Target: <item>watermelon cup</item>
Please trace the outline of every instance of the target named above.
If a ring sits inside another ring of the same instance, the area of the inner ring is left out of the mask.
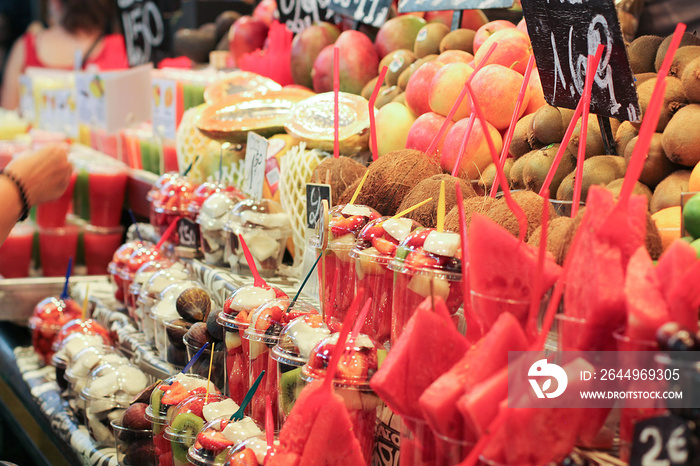
[[[448,232],[438,232],[433,228],[413,230],[398,246],[394,260],[389,262],[388,268],[395,272],[391,334],[391,346],[395,345],[402,333],[415,309],[428,297],[433,294],[442,297],[450,314],[456,322],[455,316],[463,303],[461,264],[461,242],[459,234]]]
[[[122,244],[113,254],[112,261],[108,264],[107,269],[111,282],[116,286],[115,299],[120,302],[124,302],[124,293],[121,275],[122,271],[131,255],[136,249],[149,243],[141,241],[133,241]]]
[[[158,466],[170,466],[172,461],[171,442],[164,437],[165,431],[169,424],[170,416],[176,409],[178,404],[193,394],[206,394],[208,388],[210,395],[219,393],[216,386],[207,382],[205,378],[196,375],[179,373],[164,380],[152,391],[149,405],[146,409],[145,416],[152,424],[153,440]]]
[[[93,370],[90,375],[85,388],[81,391],[80,396],[85,403],[85,423],[91,435],[96,441],[98,445],[107,445],[112,443],[113,435],[110,424],[110,420],[122,418],[124,410],[129,406],[132,399],[147,387],[149,381],[146,375],[139,369],[129,363],[121,365],[109,364],[101,365]]]
[[[402,423],[400,434],[400,466],[427,466],[436,464],[436,444],[437,440],[435,434],[429,426],[424,420],[410,417],[411,416],[401,416]]]
[[[345,316],[356,293],[356,285],[355,260],[350,257],[350,252],[355,245],[357,236],[367,223],[382,216],[376,210],[366,206],[349,204],[336,206],[329,210],[328,238],[327,245],[319,230],[310,240],[310,245],[316,249],[317,253],[323,252],[323,256],[317,267],[320,285],[320,299],[322,312],[329,326],[335,331],[339,330]],[[322,225],[318,222],[317,230]]]
[[[214,420],[205,418],[205,412],[210,416],[222,416],[219,409],[215,409],[212,413],[204,409],[213,404],[217,406],[229,398],[219,393],[210,393],[207,398],[204,387],[201,392],[190,395],[183,389],[185,396],[175,408],[169,412],[167,424],[164,433],[164,439],[170,441],[172,456],[172,466],[190,465],[187,455],[189,449],[195,442],[198,434],[208,420]],[[164,394],[163,399],[167,399]]]
[[[227,416],[207,422],[201,430],[197,433],[195,441],[188,451],[188,458],[192,464],[200,466],[222,466],[225,462],[230,450],[250,438],[258,436],[263,433],[258,425],[250,418],[246,417],[239,421],[228,420],[233,412]]]
[[[199,224],[201,245],[205,263],[215,266],[223,267],[227,264],[224,253],[228,236],[224,229],[229,220],[229,213],[235,205],[236,199],[227,192],[214,193],[203,202],[198,212],[197,223]]]
[[[250,409],[250,415],[255,421],[264,424],[266,415],[266,396],[270,398],[272,406],[272,412],[275,413],[279,411],[278,399],[277,361],[271,357],[270,351],[280,340],[280,334],[283,328],[294,319],[304,315],[320,315],[318,311],[310,305],[300,301],[293,302],[288,298],[279,298],[262,305],[250,315],[250,323],[242,336],[243,340],[248,340],[249,374],[249,386],[251,386],[261,373],[265,370],[265,377],[253,396],[249,405]],[[275,430],[279,429],[279,420],[275,418],[274,423]]]
[[[271,349],[270,357],[277,362],[276,369],[276,378],[278,382],[278,422],[280,426],[286,421],[305,383],[301,377],[301,368],[307,362],[312,350],[317,343],[330,335],[330,331],[323,320],[322,316],[311,314],[296,318],[284,327],[280,333],[278,344]]]
[[[82,314],[82,310],[79,304],[70,298],[62,299],[59,297],[47,297],[36,305],[32,315],[29,319],[28,325],[32,332],[32,345],[36,351],[46,364],[50,364],[54,352],[53,345],[54,341],[64,324],[74,319],[80,318]]]
[[[248,341],[241,338],[241,333],[248,327],[249,315],[260,306],[277,298],[287,297],[286,293],[277,288],[266,285],[262,287],[257,287],[253,285],[245,285],[236,290],[225,302],[221,312],[217,315],[217,322],[224,330],[225,334],[224,339],[226,348],[225,363],[228,395],[237,403],[241,404],[249,388],[248,351]]]
[[[275,449],[279,443],[276,439],[273,446],[268,445],[267,441],[264,435],[259,435],[245,440],[236,446],[230,449],[226,457],[224,464],[226,466],[262,466],[265,462],[266,457],[272,458],[275,454]]]
[[[398,246],[410,233],[421,226],[418,222],[405,218],[395,219],[387,217],[381,217],[370,222],[358,233],[356,245],[349,254],[355,261],[355,265],[357,289],[364,289],[366,294],[363,299],[373,298],[361,331],[380,344],[385,345],[389,343],[391,331],[391,322],[394,274],[386,265],[395,257]]]
[[[150,223],[163,235],[170,225],[180,217],[191,217],[188,207],[193,196],[194,187],[186,177],[178,176],[170,179],[170,181],[164,183],[158,191],[152,197],[150,209]],[[172,243],[178,244],[177,231],[174,231],[169,238]]]
[[[225,252],[225,257],[234,273],[251,273],[237,236],[242,235],[253,257],[258,271],[261,276],[274,276],[282,262],[287,242],[292,233],[291,225],[289,217],[284,211],[279,203],[266,199],[258,201],[248,199],[237,203],[230,212],[230,219],[225,226],[227,237]]]
[[[4,278],[21,278],[28,277],[31,263],[34,234],[36,230],[35,226],[29,222],[22,222],[13,227],[9,235],[0,247],[0,275]]]
[[[379,356],[386,354],[383,347],[372,341],[368,336],[360,334],[353,340],[348,340],[345,350],[338,364],[337,372],[334,381],[335,391],[343,400],[353,426],[353,432],[361,447],[362,454],[367,464],[371,464],[372,455],[374,450],[376,430],[376,422],[378,411],[383,405],[381,400],[370,387],[370,380],[372,376],[378,369]],[[301,378],[308,382],[323,379],[335,346],[338,340],[339,334],[335,333],[319,342],[312,351],[308,362],[302,368]]]
[[[160,259],[145,263],[138,269],[134,275],[132,283],[128,288],[128,292],[125,297],[125,302],[127,306],[128,315],[134,320],[138,329],[143,330],[143,319],[144,317],[142,313],[143,309],[138,306],[138,301],[141,291],[144,287],[145,283],[158,271],[169,268],[173,265],[173,261],[169,259]]]

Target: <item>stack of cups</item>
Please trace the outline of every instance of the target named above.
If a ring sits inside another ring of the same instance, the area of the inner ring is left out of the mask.
[[[4,278],[21,278],[28,277],[31,264],[35,227],[32,222],[27,221],[15,225],[6,239],[0,246],[0,275]]]

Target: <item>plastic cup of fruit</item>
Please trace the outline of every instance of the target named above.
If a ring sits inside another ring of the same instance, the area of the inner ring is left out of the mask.
[[[280,426],[285,422],[299,395],[305,383],[301,376],[301,368],[307,362],[313,348],[318,342],[330,335],[330,331],[320,315],[304,315],[296,318],[284,327],[280,334],[278,343],[271,349],[270,356],[276,363],[276,379],[278,383],[278,422]]]
[[[437,465],[437,447],[435,434],[426,421],[408,416],[401,416],[400,445],[400,450],[401,466],[411,466]]]
[[[72,225],[68,224],[63,227],[55,228],[39,228],[39,247],[41,263],[44,277],[59,277],[65,275],[67,266],[70,258],[76,256],[80,227],[77,225]]]
[[[141,466],[155,466],[155,458],[154,447],[152,437],[152,429],[137,429],[125,427],[121,425],[121,420],[115,419],[110,422],[111,427],[114,434],[114,444],[116,451],[118,465]]]
[[[506,312],[511,314],[518,319],[521,325],[525,326],[528,318],[530,303],[529,299],[509,299],[484,293],[480,293],[475,290],[471,290],[470,293],[471,304],[474,311],[488,326],[494,323],[483,319],[492,318]]]
[[[125,302],[129,316],[133,319],[139,331],[143,329],[143,318],[142,309],[138,305],[138,300],[143,286],[152,275],[157,272],[173,265],[173,262],[169,259],[159,259],[161,260],[151,261],[146,263],[141,266],[134,275],[132,283],[128,288],[128,292],[125,296]]]
[[[247,417],[240,421],[229,421],[230,415],[207,422],[197,434],[196,439],[188,451],[188,458],[192,464],[200,466],[219,466],[224,464],[230,450],[245,441],[262,433],[260,429],[251,418]]]
[[[184,281],[190,279],[190,274],[180,263],[175,263],[170,267],[164,268],[153,273],[142,286],[139,295],[136,313],[142,315],[142,330],[148,343],[154,344],[156,339],[155,334],[155,316],[152,311],[153,306],[158,302],[161,294],[165,288],[176,282]],[[178,318],[175,315],[173,319]]]
[[[122,302],[124,301],[123,290],[123,285],[121,281],[121,276],[122,270],[134,250],[146,244],[152,244],[139,241],[133,241],[122,244],[113,254],[112,261],[108,264],[107,269],[111,281],[116,286],[115,297],[117,301]]]
[[[261,276],[274,276],[280,266],[288,240],[292,233],[290,219],[279,203],[266,199],[258,201],[247,199],[236,204],[229,214],[230,219],[226,225],[227,239],[225,251],[225,256],[234,273],[250,273],[242,248],[239,243],[238,236],[242,235],[253,257],[258,271]]]
[[[344,401],[353,427],[353,431],[361,447],[362,452],[367,464],[371,464],[372,455],[375,447],[376,427],[376,422],[378,411],[383,405],[381,400],[370,387],[370,378],[378,368],[378,351],[385,351],[382,347],[365,335],[360,334],[355,340],[347,343],[346,348],[339,363],[334,381],[335,391]],[[338,339],[337,333],[322,340],[314,347],[307,363],[302,368],[302,378],[308,382],[324,378],[328,364]]]
[[[459,234],[448,232],[439,233],[434,229],[417,229],[408,235],[398,246],[395,258],[387,266],[395,272],[394,291],[392,305],[391,345],[394,345],[403,332],[408,321],[419,304],[432,295],[442,297],[450,314],[456,319],[456,315],[463,303],[461,264],[461,242]]]
[[[246,285],[236,290],[226,301],[221,311],[217,317],[217,322],[224,330],[224,340],[226,349],[225,362],[228,395],[237,403],[241,404],[249,388],[248,349],[248,340],[241,337],[248,325],[249,315],[260,306],[279,297],[286,297],[286,294],[277,288],[271,287],[265,288]]]
[[[0,274],[4,278],[23,278],[28,276],[31,262],[34,234],[36,230],[33,224],[29,222],[22,222],[14,226],[6,239],[0,246]]]
[[[198,393],[188,397],[178,405],[174,410],[169,413],[167,424],[165,428],[164,438],[170,441],[172,454],[172,464],[175,466],[190,464],[187,455],[189,449],[194,443],[200,430],[204,427],[205,421],[202,410],[204,406],[211,403],[220,402],[226,399],[224,395],[211,393],[207,398],[206,394]]]
[[[205,263],[219,267],[227,266],[225,251],[228,235],[224,229],[229,220],[229,213],[237,203],[227,192],[220,192],[213,194],[202,203],[196,222],[199,224],[201,245]]]
[[[79,395],[86,386],[89,376],[93,369],[104,364],[123,365],[129,363],[128,359],[116,353],[114,347],[97,344],[96,345],[84,348],[73,355],[66,368],[64,376],[69,385],[69,397],[75,399],[79,399]],[[84,409],[84,403],[80,402],[79,408]]]
[[[232,185],[227,185],[217,182],[209,181],[201,184],[194,189],[193,194],[187,209],[190,214],[190,218],[196,219],[205,201],[214,194],[219,193],[223,194],[232,200],[234,204],[245,199],[246,197],[239,189]]]
[[[193,194],[194,187],[185,177],[179,177],[173,179],[170,183],[166,183],[160,191],[158,201],[153,201],[151,205],[151,224],[158,229],[162,236],[171,224],[171,223],[180,217],[189,217],[189,213],[187,209]],[[169,239],[171,243],[178,244],[177,230],[175,230]]]
[[[176,309],[176,302],[179,295],[188,288],[202,288],[198,282],[191,280],[173,282],[161,292],[158,301],[151,307],[150,314],[154,324],[155,346],[161,358],[177,366],[183,367],[186,362],[177,364],[175,360],[181,361],[186,358],[184,344],[180,336],[176,343],[181,351],[180,357],[168,356],[171,340],[166,329],[166,323],[181,319]]]
[[[122,294],[125,299],[125,304],[127,304],[126,299],[130,287],[133,282],[136,273],[142,265],[153,261],[165,259],[160,250],[156,249],[156,246],[151,244],[147,244],[134,249],[132,253],[126,261],[120,272],[122,288]]]
[[[66,323],[62,326],[55,339],[52,348],[54,352],[58,351],[63,345],[66,339],[72,335],[76,334],[93,335],[98,335],[102,340],[102,345],[111,346],[113,342],[108,330],[93,319],[82,320],[82,318],[77,318]]]
[[[265,435],[259,435],[245,440],[236,446],[230,449],[225,460],[224,465],[229,466],[244,466],[257,465],[262,466],[266,458],[272,458],[275,454],[276,447],[280,444],[276,439],[273,446],[268,445]],[[267,456],[269,452],[269,457]]]
[[[319,224],[316,235],[311,238],[310,245],[324,255],[317,266],[320,286],[320,296],[321,310],[332,330],[338,330],[352,301],[356,294],[356,283],[355,260],[350,257],[350,253],[356,242],[356,237],[367,223],[381,217],[377,211],[367,206],[355,205],[338,205],[329,210],[328,244],[323,248],[325,241],[320,237]]]
[[[32,331],[32,344],[35,350],[47,365],[50,363],[53,352],[53,342],[64,324],[71,320],[79,318],[82,314],[82,310],[78,303],[69,298],[63,300],[57,297],[47,297],[35,306],[33,313],[29,320],[28,326]]]
[[[190,372],[204,377],[208,377],[210,364],[211,361],[211,381],[218,387],[225,387],[225,348],[223,342],[218,342],[210,341],[208,346],[202,353],[194,364],[190,367]],[[187,334],[183,337],[186,354],[186,361],[191,360],[198,352],[202,347],[202,342],[188,339]],[[214,352],[212,361],[212,347]]]
[[[269,395],[273,413],[278,412],[278,396],[277,363],[270,355],[270,351],[279,341],[281,330],[292,320],[304,315],[319,315],[318,311],[310,305],[297,300],[293,305],[290,298],[280,298],[264,304],[252,313],[250,317],[250,323],[243,336],[249,343],[249,381],[250,387],[261,373],[265,370],[265,375],[257,390],[253,396],[249,405],[251,418],[264,425],[266,413],[266,399]],[[279,424],[275,418],[275,430],[279,429]]]
[[[63,390],[67,390],[69,386],[68,381],[64,375],[74,357],[81,351],[87,348],[105,345],[105,341],[102,335],[98,334],[84,333],[79,333],[72,333],[65,338],[57,349],[52,357],[51,363],[56,369],[56,380],[59,386]]]
[[[85,225],[83,235],[84,256],[88,275],[102,275],[106,274],[108,265],[112,258],[114,253],[122,243],[124,228],[123,226],[109,227],[100,227],[93,225]]]
[[[410,219],[391,219],[387,217],[382,217],[368,223],[358,234],[355,246],[350,253],[350,257],[355,258],[355,267],[358,293],[361,288],[364,292],[363,300],[372,299],[371,305],[361,331],[380,344],[387,345],[390,339],[394,276],[394,272],[388,268],[388,262],[394,259],[398,245],[412,231],[421,225]]]

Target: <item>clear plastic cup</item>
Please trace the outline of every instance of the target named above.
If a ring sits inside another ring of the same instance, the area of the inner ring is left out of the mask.
[[[425,420],[403,416],[402,420],[400,444],[400,464],[403,466],[416,466],[435,465],[437,456],[436,447],[436,438],[434,433]]]
[[[112,258],[114,253],[121,246],[124,230],[124,226],[108,227],[100,227],[93,225],[85,225],[83,235],[84,256],[88,275],[102,275],[106,274],[108,265]]]
[[[249,405],[251,418],[261,424],[265,424],[266,410],[266,399],[269,395],[273,413],[277,413],[279,409],[278,404],[277,362],[270,355],[270,351],[279,341],[280,333],[285,326],[294,319],[304,315],[314,314],[319,315],[318,311],[311,306],[301,301],[296,301],[293,306],[290,298],[280,298],[264,304],[251,314],[249,325],[242,336],[249,341],[249,387],[253,384],[260,374],[265,370],[265,375],[257,390],[253,396]],[[278,419],[275,419],[275,430],[279,429]]]
[[[142,315],[142,330],[146,337],[146,341],[155,345],[156,337],[156,332],[153,308],[159,300],[161,294],[166,288],[174,283],[189,280],[191,276],[181,263],[175,263],[170,267],[164,268],[153,273],[142,286],[139,295],[136,313]],[[170,320],[176,319],[179,315],[175,314]]]
[[[260,435],[262,431],[251,419],[247,417],[240,421],[229,421],[230,415],[206,423],[197,435],[195,441],[188,451],[188,458],[192,464],[202,466],[219,466],[225,463],[230,450],[250,438]]]
[[[125,195],[128,172],[126,166],[114,163],[114,164],[95,166],[90,167],[88,178],[90,213],[90,223],[96,226],[105,227],[118,227],[120,223]]]
[[[292,233],[290,219],[279,203],[266,199],[257,202],[251,199],[247,199],[236,204],[230,213],[230,219],[226,226],[228,237],[225,252],[225,256],[234,273],[250,273],[249,269],[238,239],[239,234],[243,237],[251,253],[260,276],[274,276],[280,266],[288,240]]]
[[[193,194],[194,187],[186,177],[177,176],[171,178],[163,183],[157,194],[154,195],[151,202],[151,224],[159,230],[162,236],[172,223],[180,217],[189,217],[190,215],[187,209]],[[172,234],[169,240],[174,244],[178,244],[177,229]]]
[[[279,444],[277,440],[274,441],[274,445],[268,445],[265,435],[259,435],[245,440],[236,446],[231,448],[225,460],[225,465],[245,464],[248,465],[256,464],[262,466],[265,462],[265,458],[271,458],[275,455],[275,451]]]
[[[376,423],[379,410],[384,404],[370,387],[370,378],[378,368],[378,350],[384,351],[383,347],[372,341],[365,335],[359,335],[354,341],[346,343],[346,347],[338,366],[334,381],[335,391],[344,400],[352,425],[354,434],[358,441],[367,464],[370,464],[375,445],[376,435]],[[338,339],[337,333],[324,339],[315,346],[307,363],[302,368],[302,378],[308,382],[324,378],[327,367]]]
[[[128,292],[125,296],[125,302],[129,315],[135,322],[139,330],[143,330],[143,317],[142,310],[138,305],[138,301],[142,289],[144,285],[152,275],[159,271],[172,266],[173,262],[169,259],[160,259],[162,260],[151,261],[144,264],[140,267],[134,275],[132,283],[128,288]]]
[[[116,451],[118,464],[126,466],[155,466],[155,456],[152,435],[152,429],[143,430],[130,428],[122,426],[121,421],[116,419],[109,422],[114,433],[114,444]]]
[[[28,325],[32,332],[32,345],[36,351],[46,364],[50,363],[54,351],[53,346],[54,341],[64,324],[74,319],[80,318],[82,314],[82,310],[79,304],[70,298],[64,300],[57,297],[47,297],[35,306],[32,316],[29,319]]]
[[[43,203],[36,206],[36,223],[42,228],[56,228],[63,227],[66,222],[66,217],[69,211],[72,202],[74,189],[77,178],[77,173],[73,171],[68,186],[62,195],[57,199],[53,201]]]
[[[177,299],[181,293],[187,289],[194,288],[202,288],[198,282],[191,280],[175,282],[167,287],[161,292],[158,300],[151,308],[150,312],[154,321],[155,339],[155,345],[161,358],[177,366],[181,367],[185,364],[179,364],[175,361],[186,361],[186,354],[184,344],[180,335],[184,336],[184,332],[171,337],[164,324],[177,320],[182,320],[176,309],[176,305]],[[175,349],[179,350],[179,355],[173,354]],[[190,325],[183,324],[188,330]]]
[[[132,241],[124,244],[117,249],[114,254],[111,261],[108,265],[107,270],[112,282],[116,286],[115,297],[119,302],[124,302],[123,287],[121,275],[123,270],[126,266],[128,260],[134,250],[146,244],[151,244],[140,241]]]
[[[226,196],[233,201],[234,205],[239,202],[245,199],[246,197],[239,189],[232,185],[228,185],[221,183],[210,181],[208,181],[201,184],[194,189],[193,194],[187,209],[190,213],[190,217],[196,219],[198,216],[204,203],[208,198],[217,193],[220,193]]]
[[[301,376],[301,368],[307,362],[313,348],[318,342],[330,335],[330,331],[323,320],[322,316],[311,314],[296,318],[284,327],[281,331],[277,345],[272,348],[270,356],[277,364],[276,376],[278,383],[278,420],[280,427],[285,422],[305,384]]]
[[[9,235],[0,246],[0,275],[5,278],[21,278],[28,277],[31,263],[34,235],[36,230],[34,226],[31,222],[22,222],[13,227]]]
[[[51,363],[56,369],[56,381],[62,391],[66,391],[70,385],[65,377],[65,372],[74,356],[83,350],[90,347],[104,345],[105,341],[102,335],[78,332],[70,334],[60,343],[52,357]]]
[[[82,320],[82,318],[78,318],[70,321],[63,325],[54,340],[52,348],[55,351],[59,351],[64,345],[65,341],[74,334],[93,335],[98,335],[101,339],[101,344],[108,346],[112,346],[113,342],[111,337],[109,331],[93,319]]]
[[[225,387],[226,380],[225,373],[225,348],[223,342],[218,342],[210,341],[208,346],[202,353],[194,364],[190,367],[190,372],[204,377],[208,377],[210,364],[211,362],[211,381],[218,387]],[[191,360],[198,352],[202,346],[201,342],[195,341],[188,339],[186,334],[184,338],[184,344],[186,351],[186,361]],[[212,347],[214,355],[212,355]]]
[[[39,247],[41,263],[44,277],[60,277],[65,275],[70,258],[75,258],[76,256],[80,227],[77,225],[65,225],[64,227],[54,228],[39,228]]]
[[[234,199],[225,192],[213,193],[213,194],[203,202],[198,212],[197,223],[199,224],[201,245],[202,252],[204,256],[204,260],[207,264],[222,267],[228,264],[225,255],[226,244],[228,240],[228,233],[224,229],[229,220],[229,213],[235,205]]]
[[[471,303],[476,315],[480,317],[482,321],[485,325],[489,326],[493,324],[492,320],[502,313],[507,312],[515,316],[524,328],[527,323],[530,305],[529,300],[519,300],[502,298],[498,296],[488,295],[471,290]]]
[[[550,199],[549,202],[553,206],[557,216],[571,217],[571,214],[573,202],[572,200],[564,200]],[[585,202],[581,201],[579,203],[579,210],[585,206]]]

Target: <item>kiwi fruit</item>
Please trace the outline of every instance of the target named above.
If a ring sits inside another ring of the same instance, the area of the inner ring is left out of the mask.
[[[626,147],[629,142],[638,135],[638,130],[633,126],[631,122],[625,120],[619,127],[615,133],[615,145],[617,154],[624,156]]]
[[[204,425],[204,421],[198,416],[192,413],[181,413],[176,416],[171,425],[171,431],[176,434],[185,438],[192,437],[192,443],[194,443],[194,438]],[[174,459],[186,464],[188,462],[187,455],[187,451],[190,445],[183,443],[172,441],[171,444]]]
[[[414,42],[414,48],[413,50],[417,58],[422,58],[431,54],[438,54],[440,51],[440,44],[443,38],[450,32],[450,28],[445,24],[437,22],[433,22],[425,25],[419,30]]]
[[[523,170],[523,182],[526,188],[535,192],[539,192],[551,168],[561,144],[556,144],[551,144],[534,152]],[[568,150],[565,150],[550,185],[549,189],[551,194],[555,194],[559,186],[564,178],[575,169],[576,160]]]
[[[526,115],[519,120],[518,121],[515,126],[511,143],[509,150],[509,154],[514,158],[517,159],[523,155],[538,147],[531,147],[529,140],[529,134],[531,130],[532,121],[535,113]]]
[[[377,79],[378,81],[378,76],[373,78],[362,88],[360,95],[367,100],[369,100],[373,92],[376,85]]]
[[[385,65],[387,68],[387,72],[385,78],[384,84],[390,86],[397,85],[398,79],[401,73],[411,65],[417,58],[413,51],[406,49],[398,49],[389,53],[380,61],[378,69],[379,74]]]
[[[646,185],[640,182],[636,182],[632,192],[633,194],[642,195],[647,197],[647,204],[651,203],[652,193],[650,188]],[[621,178],[614,180],[605,187],[614,194],[617,199],[622,189],[624,182],[624,178]]]
[[[431,201],[412,211],[404,216],[416,221],[423,226],[429,228],[434,228],[437,224],[437,212],[440,188],[443,181],[445,182],[445,212],[449,212],[456,204],[456,195],[455,182],[459,182],[464,199],[475,196],[476,194],[470,183],[462,179],[446,174],[439,174],[421,181],[407,194],[399,206],[397,211],[402,211],[415,205],[431,197]]]
[[[593,185],[601,185],[605,186],[617,178],[624,177],[626,168],[626,164],[623,157],[615,156],[596,156],[584,161],[583,168],[583,177],[581,189],[581,200],[585,202],[589,188]],[[576,172],[574,170],[562,180],[555,197],[559,200],[571,201],[573,198],[574,184]]]
[[[301,367],[297,367],[286,371],[281,371],[279,380],[280,400],[280,407],[281,412],[288,414],[293,407],[304,385],[303,381],[301,379]],[[281,369],[285,368],[290,368],[293,366],[289,366],[280,363]]]
[[[678,167],[669,160],[662,146],[662,141],[663,135],[660,133],[653,133],[650,145],[639,180],[652,190],[665,178],[678,168]],[[629,164],[632,155],[638,139],[638,137],[633,137],[626,146],[624,154],[625,160]]]
[[[688,100],[694,103],[700,103],[700,58],[698,58],[689,63],[684,70],[681,79],[683,90]]]
[[[658,72],[660,68],[669,46],[674,35],[668,35],[662,42],[659,46],[657,52],[655,59],[655,71]],[[682,37],[679,45],[679,49],[686,46],[695,46],[700,45],[700,39],[693,33],[685,32]]]
[[[560,107],[558,107],[562,116],[562,120],[564,128],[568,128],[569,125],[574,116],[575,112],[576,111],[571,109]]]
[[[695,46],[688,46],[679,48],[675,53],[673,61],[669,70],[669,76],[672,76],[680,78],[688,64],[700,57],[700,44]]]
[[[567,216],[561,216],[550,220],[548,224],[547,233],[547,251],[551,253],[558,265],[563,265],[564,257],[564,241],[567,236],[569,231],[573,226],[574,220]],[[539,247],[543,225],[539,225],[528,238],[527,243],[535,247]]]
[[[468,229],[470,223],[472,214],[476,212],[479,213],[486,213],[494,205],[502,201],[486,195],[487,196],[475,196],[464,200],[463,204],[465,213],[466,224]],[[445,218],[445,229],[449,231],[460,232],[459,208],[455,205],[447,214]]]
[[[629,44],[627,50],[628,60],[633,73],[639,73],[654,72],[656,56],[658,49],[664,39],[662,37],[651,35],[645,35],[637,38]]]
[[[530,159],[536,154],[536,150],[533,150],[524,155],[516,160],[515,161],[512,166],[509,173],[509,180],[511,189],[524,189],[525,187],[523,177],[524,167],[528,164]]]
[[[669,159],[673,162],[689,167],[694,167],[700,160],[700,133],[698,130],[700,123],[700,104],[691,104],[678,111],[671,120],[663,133],[662,142],[663,149]]]
[[[473,54],[473,43],[476,32],[470,29],[457,29],[444,36],[439,46],[439,52],[441,53],[447,50],[461,50]]]
[[[375,102],[375,108],[379,109],[388,103],[392,102],[394,98],[403,93],[403,91],[398,86],[394,85],[392,86],[384,86],[380,89],[379,93]]]
[[[543,203],[547,203],[549,210],[549,219],[557,217],[554,208],[548,200],[531,191],[524,190],[512,193],[512,198],[523,210],[527,218],[527,231],[525,237],[526,241],[534,231],[541,223]],[[503,227],[516,237],[519,236],[520,228],[517,218],[511,210],[504,198],[500,198],[498,203],[496,203],[484,214]]]
[[[406,106],[405,96],[405,92],[402,92],[396,96],[392,101],[392,102],[396,102]]]
[[[356,201],[359,205],[366,205],[375,209],[382,215],[391,216],[395,214],[404,197],[421,181],[434,175],[441,174],[442,170],[437,162],[427,157],[423,152],[410,149],[402,149],[387,153],[370,165],[365,183]]]
[[[425,63],[434,60],[439,56],[436,54],[431,54],[421,58],[417,59],[406,68],[399,76],[397,81],[397,85],[404,91],[409,80],[412,75],[421,65]]]
[[[158,389],[153,391],[150,400],[151,409],[152,409],[153,416],[164,417],[166,416],[169,406],[161,405],[161,399],[165,392],[162,390]],[[162,411],[161,408],[165,408]]]
[[[331,157],[324,158],[321,163],[317,165],[312,174],[311,180],[314,182],[324,183],[328,182],[331,186],[331,202],[336,206],[339,199],[348,186],[361,179],[367,169],[364,165],[349,157],[341,156],[337,158]]]
[[[536,144],[545,145],[561,142],[566,129],[563,125],[561,111],[556,107],[546,104],[539,109],[535,113],[531,123],[531,132],[528,138],[530,144],[533,148]]]
[[[681,193],[688,191],[690,174],[690,170],[680,170],[673,173],[660,182],[653,193],[650,205],[650,212],[653,214],[666,208],[681,205]]]
[[[666,88],[664,96],[664,100],[656,129],[657,132],[663,132],[673,115],[687,104],[688,100],[683,89],[682,83],[680,79],[673,77],[666,77]],[[643,115],[645,114],[651,98],[656,83],[656,79],[649,79],[637,87],[639,103]],[[639,130],[641,122],[632,124]]]
[[[585,158],[587,159],[596,156],[605,154],[605,148],[596,115],[590,114],[588,119],[588,123],[586,137]],[[578,157],[578,150],[580,139],[581,120],[579,120],[574,129],[570,140],[567,147],[570,152],[576,157]]]
[[[496,177],[497,173],[496,166],[491,162],[484,170],[481,174],[478,180],[478,185],[480,189],[487,193],[489,193]],[[510,170],[514,162],[514,158],[508,158],[505,162],[503,167],[506,178],[509,179],[510,175]]]
[[[635,85],[638,86],[642,84],[644,82],[650,79],[653,79],[657,77],[657,73],[653,72],[648,72],[646,73],[642,73],[636,74],[634,75]]]

